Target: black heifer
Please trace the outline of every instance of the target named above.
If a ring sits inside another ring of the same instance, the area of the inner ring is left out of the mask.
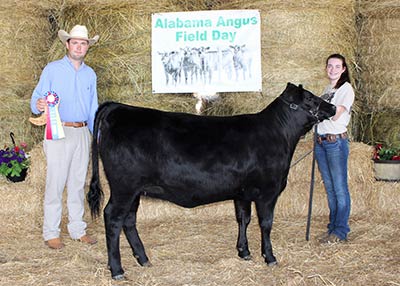
[[[114,279],[122,279],[124,272],[122,268],[119,245],[120,235],[122,228],[139,264],[145,266],[150,265],[136,227],[136,215],[141,195],[166,200],[181,206],[189,208],[220,201],[233,200],[239,229],[237,244],[238,255],[245,260],[250,258],[246,230],[251,218],[251,202],[255,202],[262,239],[262,254],[269,265],[277,264],[273,254],[270,239],[274,208],[279,195],[285,189],[291,159],[299,138],[312,128],[314,124],[335,114],[335,107],[302,88],[289,83],[285,91],[266,108],[257,114],[249,114],[226,117],[206,117],[180,113],[174,113],[129,106],[111,102],[101,105],[96,116],[92,149],[93,163],[93,171],[88,200],[93,217],[99,216],[103,195],[99,181],[98,152],[102,160],[104,170],[110,186],[110,199],[104,210],[104,214],[108,255],[108,265]]]

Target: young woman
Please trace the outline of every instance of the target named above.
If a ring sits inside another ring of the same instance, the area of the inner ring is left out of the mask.
[[[346,241],[349,231],[350,233],[349,221],[351,202],[348,186],[347,172],[348,168],[349,143],[347,129],[351,115],[351,108],[353,104],[355,96],[354,91],[350,83],[350,76],[345,58],[339,54],[333,54],[328,57],[326,61],[326,71],[330,84],[325,88],[322,98],[323,98],[336,106],[336,114],[329,119],[325,120],[317,125],[317,141],[315,145],[315,155],[327,195],[329,210],[329,222],[327,226],[327,232],[321,237],[320,242],[325,243],[330,243]]]

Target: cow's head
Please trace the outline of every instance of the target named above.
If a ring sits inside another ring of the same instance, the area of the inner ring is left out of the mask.
[[[307,90],[303,89],[302,85],[297,86],[291,83],[288,83],[286,88],[279,98],[287,104],[291,109],[296,110],[303,112],[308,115],[309,120],[310,124],[314,124],[329,118],[335,115],[336,109],[335,105],[331,104],[327,102],[321,98],[316,96]]]

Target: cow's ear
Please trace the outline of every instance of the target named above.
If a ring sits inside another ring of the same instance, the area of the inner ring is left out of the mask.
[[[303,89],[303,85],[301,84],[299,84],[299,88],[302,89]]]

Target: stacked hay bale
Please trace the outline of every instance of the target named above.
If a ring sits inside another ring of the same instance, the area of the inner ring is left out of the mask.
[[[92,34],[100,34],[100,40],[89,52],[86,61],[98,74],[98,91],[101,102],[111,100],[166,110],[189,112],[194,113],[195,98],[190,94],[151,94],[151,14],[157,12],[190,11],[213,9],[257,9],[261,10],[262,28],[262,72],[263,80],[262,93],[223,93],[220,100],[207,109],[205,113],[215,115],[226,115],[257,112],[268,104],[283,91],[287,82],[301,84],[318,95],[325,85],[324,61],[330,53],[341,52],[348,58],[350,63],[354,63],[355,32],[354,13],[354,0],[326,1],[307,0],[295,1],[260,0],[251,2],[234,0],[220,1],[182,1],[170,0],[150,1],[134,0],[124,1],[98,0],[90,2],[77,0],[67,0],[59,3],[55,0],[38,1],[38,5],[27,1],[24,7],[9,4],[3,8],[5,15],[11,15],[10,10],[17,8],[25,19],[16,23],[11,21],[11,16],[7,16],[8,34],[12,35],[14,28],[23,31],[24,39],[20,40],[29,56],[24,56],[9,47],[7,61],[14,58],[18,59],[17,70],[13,70],[14,82],[9,84],[8,90],[13,97],[19,95],[28,98],[39,77],[41,70],[48,61],[58,59],[64,55],[65,49],[56,34],[59,29],[69,30],[77,23],[86,25]],[[20,126],[21,121],[25,121],[29,112],[28,101],[24,101],[23,119],[13,120]],[[37,142],[42,135],[43,129],[35,128],[36,134],[30,136]],[[23,93],[15,91],[20,87],[24,83]],[[23,129],[30,130],[30,126],[26,123]]]
[[[400,70],[398,66],[399,58],[398,48],[400,45],[400,4],[398,1],[384,0],[380,1],[364,0],[360,1],[358,18],[359,34],[359,52],[360,57],[359,61],[360,69],[360,97],[363,104],[364,115],[362,119],[364,128],[363,132],[364,136],[363,140],[375,142],[378,141],[390,142],[400,145]]]
[[[397,57],[395,48],[398,44],[400,7],[396,1],[348,0],[306,0],[298,1],[258,0],[249,2],[240,0],[215,1],[207,0],[186,1],[166,0],[154,1],[132,0],[125,1],[99,0],[90,2],[78,0],[65,0],[18,1],[9,0],[0,2],[1,35],[5,43],[1,46],[0,99],[7,103],[1,107],[0,120],[0,142],[7,142],[11,130],[22,140],[34,143],[41,141],[43,132],[42,128],[32,128],[26,120],[29,116],[29,97],[46,62],[60,58],[66,51],[56,35],[59,29],[69,30],[77,23],[86,24],[92,34],[100,34],[100,42],[90,49],[86,62],[93,67],[98,75],[98,89],[101,102],[111,100],[161,109],[194,113],[195,98],[190,94],[151,94],[151,14],[157,12],[190,11],[213,9],[257,9],[261,11],[262,27],[262,72],[263,80],[262,93],[223,93],[220,100],[209,107],[204,113],[214,115],[225,115],[258,112],[281,93],[288,81],[301,84],[318,95],[325,85],[324,61],[328,54],[338,52],[344,54],[348,59],[353,77],[360,72],[356,84],[357,95],[352,130],[357,140],[398,142],[400,125],[398,87],[399,70],[395,65]],[[355,4],[360,15],[355,23]]]
[[[330,1],[322,1],[308,0],[299,2],[289,1],[285,2],[273,0],[267,1],[199,1],[192,1],[190,6],[184,2],[167,0],[147,3],[143,1],[110,1],[102,0],[92,4],[85,4],[79,1],[66,1],[59,19],[60,28],[69,29],[76,22],[84,23],[93,31],[103,34],[98,45],[93,47],[87,58],[87,62],[93,66],[98,73],[100,100],[112,100],[161,109],[194,113],[195,99],[189,94],[151,94],[151,60],[150,55],[151,41],[151,13],[158,12],[189,11],[212,9],[257,9],[261,10],[262,26],[262,61],[263,93],[221,93],[221,99],[207,109],[205,114],[220,115],[258,112],[283,91],[287,82],[301,84],[317,94],[321,93],[326,83],[324,68],[324,61],[329,54],[339,52],[347,56],[350,63],[354,62],[355,50],[354,0]],[[56,40],[52,50],[54,54],[53,59],[60,57],[63,51],[61,44]]]
[[[191,5],[170,0],[150,1],[136,0],[122,1],[100,0],[90,2],[73,0],[64,2],[60,12],[57,16],[59,28],[69,31],[75,24],[79,23],[87,26],[90,33],[99,34],[100,38],[99,42],[91,48],[85,61],[94,68],[98,77],[98,90],[100,102],[111,100],[162,109],[187,111],[185,98],[175,96],[159,95],[151,95],[151,15],[155,12],[168,12],[185,10],[194,8],[205,9],[203,1],[191,1]],[[64,48],[58,39],[55,39],[50,52],[51,61],[63,56]]]
[[[13,131],[19,140],[34,142],[40,138],[30,139],[36,135],[31,129],[27,119],[30,113],[29,104],[29,100],[34,84],[38,80],[42,68],[47,59],[47,54],[52,40],[53,32],[48,23],[48,12],[54,6],[58,7],[58,1],[54,0],[38,1],[33,0],[19,1],[6,0],[0,2],[0,36],[2,40],[0,47],[0,100],[2,104],[0,108],[0,143],[8,143],[10,139],[8,136],[9,132]]]
[[[370,159],[371,147],[363,143],[352,142],[350,146],[349,173],[349,187],[352,199],[352,215],[357,216],[369,211],[377,213],[397,211],[400,200],[396,183],[378,182],[374,180],[372,163]],[[307,216],[310,185],[312,156],[310,155],[301,160],[290,169],[287,187],[278,200],[276,207],[276,215],[280,217],[303,217]],[[215,216],[234,216],[233,202],[229,201],[199,207],[192,209],[186,209],[168,202],[143,198],[139,212],[141,219],[158,219],[172,217],[178,217],[194,215]],[[16,208],[24,203],[29,202],[33,217],[40,223],[42,219],[42,211],[43,191],[45,187],[46,165],[42,147],[38,144],[30,153],[32,160],[32,164],[25,182],[17,184],[23,189],[30,193],[29,198],[25,197],[15,202]],[[328,210],[325,191],[318,171],[316,171],[314,187],[313,216],[328,216]],[[17,185],[5,181],[7,179],[0,177],[0,185],[4,185],[4,190],[1,194],[4,201],[11,202],[15,194],[11,191]],[[299,144],[293,158],[293,163],[304,156],[312,147],[312,142],[303,139]],[[105,193],[105,204],[108,200],[110,195],[107,181],[100,165],[100,175],[101,183]],[[91,173],[91,169],[86,183],[88,188]],[[90,212],[87,208],[86,215],[89,216]]]
[[[76,23],[86,25],[91,33],[100,33],[100,42],[92,47],[87,57],[87,63],[93,67],[98,75],[98,88],[100,101],[111,100],[172,110],[188,110],[193,108],[195,100],[190,97],[185,98],[168,95],[151,96],[151,67],[150,63],[151,13],[158,12],[188,10],[205,9],[204,1],[193,1],[189,4],[170,0],[150,1],[136,0],[124,1],[98,0],[89,2],[76,0],[65,1],[53,0],[29,0],[25,1],[8,0],[0,2],[0,34],[4,42],[0,49],[0,64],[2,68],[0,72],[0,99],[4,104],[0,108],[0,142],[9,143],[8,133],[12,130],[20,140],[27,141],[30,146],[41,141],[43,137],[43,128],[33,127],[28,121],[30,114],[29,100],[33,89],[39,79],[42,70],[48,62],[62,57],[65,53],[65,48],[58,38],[57,33],[60,28],[69,31]]]
[[[48,12],[51,8],[51,1],[43,1],[39,2],[33,1],[1,1],[0,6],[0,32],[2,40],[2,44],[0,48],[1,57],[0,58],[1,71],[0,76],[0,88],[3,92],[8,91],[9,93],[19,97],[29,97],[32,85],[38,80],[43,64],[47,59],[47,54],[52,38],[52,32],[48,23]]]
[[[254,1],[226,0],[212,8],[219,9],[259,9],[261,13],[262,25],[262,69],[263,81],[263,93],[269,97],[273,98],[280,94],[288,81],[301,84],[318,95],[322,92],[327,83],[326,75],[324,70],[326,58],[333,53],[341,53],[346,56],[351,67],[351,74],[355,74],[354,70],[356,45],[355,36],[356,31],[354,17],[355,0],[328,0],[322,1],[312,0],[292,1],[264,0]]]

